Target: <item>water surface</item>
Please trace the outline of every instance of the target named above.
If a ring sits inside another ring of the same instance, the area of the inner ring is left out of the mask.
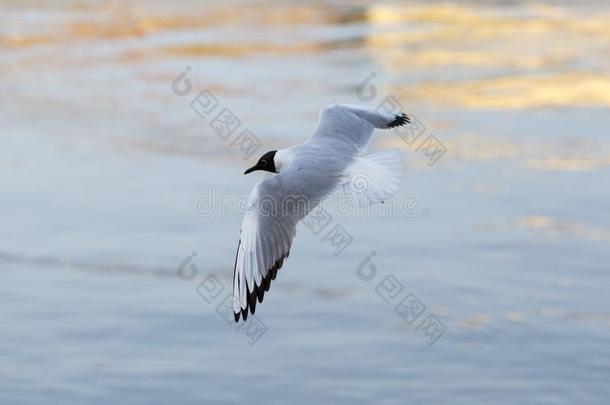
[[[310,6],[294,2],[61,2],[4,2],[0,14],[1,211],[3,220],[0,260],[4,280],[0,289],[0,399],[2,403],[285,403],[604,403],[609,394],[610,323],[609,298],[610,220],[608,216],[610,150],[609,81],[610,8],[602,2],[554,2],[384,3],[318,2]],[[216,309],[230,289],[234,254],[241,220],[240,202],[262,175],[241,175],[261,153],[302,141],[315,130],[318,110],[329,103],[381,103],[396,99],[426,127],[420,140],[409,145],[395,133],[378,132],[372,148],[398,147],[405,151],[407,176],[397,198],[371,214],[339,209],[335,198],[325,204],[329,225],[317,233],[301,224],[289,259],[256,315],[267,331],[262,335],[227,324]],[[242,124],[232,137],[222,140],[209,125],[218,111],[227,107]],[[410,292],[426,309],[409,325],[394,309]],[[219,102],[214,114],[199,116],[189,104],[205,89]],[[258,152],[247,158],[234,140],[246,128],[263,143]],[[325,235],[339,225],[354,241],[337,255]],[[434,165],[419,147],[432,134],[447,150]],[[211,274],[224,290],[208,303],[196,289]],[[432,315],[446,330],[436,341],[418,325]],[[198,273],[192,281],[178,278],[177,269],[190,255]],[[370,282],[357,277],[372,264],[378,272]],[[182,71],[189,82],[175,81]]]

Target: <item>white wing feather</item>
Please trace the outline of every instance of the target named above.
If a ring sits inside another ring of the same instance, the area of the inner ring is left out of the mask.
[[[247,212],[243,220],[235,263],[233,287],[234,291],[233,307],[236,321],[238,321],[240,313],[247,320],[248,310],[254,314],[257,299],[261,303],[264,295],[269,288],[271,280],[275,279],[278,270],[287,256],[293,239],[296,233],[296,218],[288,216],[282,216],[280,220],[273,217],[271,212],[265,214],[265,208],[261,208],[261,188],[262,181],[255,188],[251,194]]]
[[[368,147],[374,128],[386,129],[407,124],[410,120],[407,115],[402,113],[398,115],[382,111],[378,111],[372,107],[366,106],[342,105],[333,105],[325,108],[321,111],[318,127],[311,139],[312,141],[330,139],[343,143],[347,146],[351,153],[356,154],[362,151]]]
[[[245,215],[243,219],[235,262],[233,286],[233,305],[235,320],[239,320],[240,314],[246,321],[248,313],[254,314],[257,302],[262,302],[265,292],[269,290],[270,282],[275,279],[278,271],[289,254],[292,242],[296,234],[296,224],[316,207],[324,196],[338,184],[338,178],[325,177],[314,164],[297,169],[287,170],[257,184],[250,194]],[[296,198],[297,204],[292,203]]]

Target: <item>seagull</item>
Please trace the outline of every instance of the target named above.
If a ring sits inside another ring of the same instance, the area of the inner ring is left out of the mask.
[[[264,153],[254,166],[247,169],[244,174],[260,170],[275,174],[256,184],[249,196],[241,228],[234,266],[233,283],[233,306],[235,322],[239,322],[241,316],[245,322],[249,312],[254,315],[257,302],[261,303],[273,280],[289,255],[297,224],[319,205],[323,199],[341,187],[349,193],[371,203],[383,202],[398,191],[404,167],[402,154],[395,150],[365,154],[375,128],[387,129],[410,124],[410,118],[404,113],[396,114],[380,111],[368,106],[344,105],[330,105],[321,111],[317,129],[309,140],[301,144]]]

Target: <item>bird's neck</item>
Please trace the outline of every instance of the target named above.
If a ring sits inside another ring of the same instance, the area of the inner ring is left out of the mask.
[[[283,149],[278,149],[274,157],[274,162],[277,174],[286,169],[290,164],[292,157],[291,148],[287,148]]]

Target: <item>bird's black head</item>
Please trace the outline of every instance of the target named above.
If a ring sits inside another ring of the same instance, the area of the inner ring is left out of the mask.
[[[274,159],[276,152],[275,150],[266,153],[262,156],[254,166],[246,170],[244,173],[245,174],[258,170],[268,171],[273,173],[277,173],[275,165]]]

